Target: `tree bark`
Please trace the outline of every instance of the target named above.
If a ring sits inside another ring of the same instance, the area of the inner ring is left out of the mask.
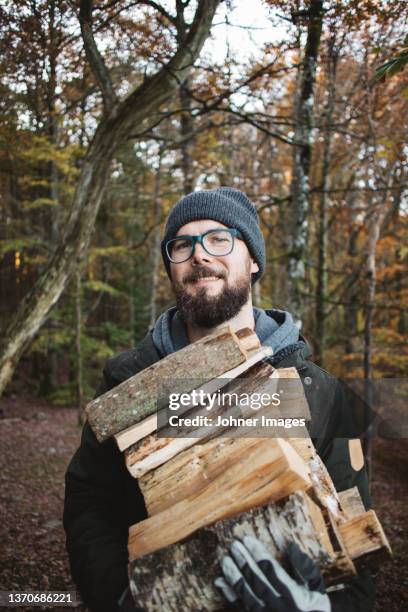
[[[241,349],[237,335],[229,328],[224,328],[219,332],[205,337],[166,357],[123,382],[112,390],[88,404],[86,410],[89,423],[97,438],[101,442],[111,436],[139,422],[167,404],[170,393],[182,393],[190,391],[203,383],[218,377],[246,360],[246,353]]]
[[[195,182],[194,177],[192,163],[192,151],[194,140],[194,130],[193,121],[191,113],[191,96],[189,90],[190,82],[188,76],[180,86],[179,91],[180,104],[183,111],[180,117],[181,147],[181,164],[183,175],[183,187],[185,195],[193,191]],[[176,4],[177,12],[176,22],[177,28],[177,39],[179,44],[184,44],[187,32],[187,26],[182,8],[183,5],[181,0],[177,0]]]
[[[51,309],[55,305],[77,266],[84,258],[88,249],[95,221],[104,192],[110,165],[115,151],[125,140],[135,126],[147,121],[159,110],[160,106],[170,98],[187,76],[208,35],[213,17],[220,0],[199,0],[193,23],[186,38],[185,44],[179,48],[169,62],[153,76],[146,78],[142,84],[122,101],[114,103],[98,126],[83,162],[69,217],[60,244],[45,271],[25,298],[8,328],[1,346],[0,371],[0,394],[4,391],[22,354],[46,319]]]
[[[162,159],[162,148],[160,148],[159,153],[158,166],[156,171],[154,193],[155,223],[155,229],[152,247],[152,273],[151,271],[152,281],[150,303],[150,328],[154,327],[157,316],[157,290],[159,278],[160,266],[160,245],[161,239],[160,234],[161,212],[161,201],[160,197],[161,185]]]
[[[281,502],[269,504],[265,506],[217,523],[201,530],[183,542],[171,545],[166,548],[133,560],[129,566],[130,586],[136,605],[149,612],[158,612],[164,610],[171,612],[185,611],[206,612],[225,609],[225,603],[213,584],[213,580],[221,573],[219,562],[228,549],[229,544],[233,538],[250,535],[261,540],[273,557],[285,565],[285,552],[289,543],[293,541],[320,566],[327,584],[339,582],[353,576],[353,566],[342,552],[335,552],[324,535],[326,528],[319,509],[304,492],[296,492]]]
[[[356,284],[356,274],[353,268],[352,272],[353,276],[351,283],[345,294],[344,320],[349,331],[345,336],[344,345],[345,354],[349,354],[354,352],[355,339],[358,332],[357,328],[359,307],[358,302],[358,288]],[[357,257],[358,251],[357,245],[358,245],[357,212],[355,210],[356,205],[355,200],[355,192],[351,190],[348,198],[349,220],[351,230],[347,245],[347,257],[355,261]]]
[[[364,318],[364,371],[365,391],[364,396],[368,409],[366,416],[366,436],[363,440],[363,452],[367,464],[368,476],[371,477],[371,441],[369,436],[370,420],[369,412],[370,408],[373,404],[372,387],[372,327],[376,296],[376,249],[380,234],[381,228],[386,212],[385,200],[374,212],[369,231],[367,249],[366,272],[367,291],[366,298]]]
[[[194,128],[191,113],[191,98],[188,90],[189,84],[189,79],[186,79],[179,92],[181,106],[183,109],[180,119],[180,124],[182,141],[181,148],[183,179],[183,188],[185,195],[193,191],[195,182],[194,178],[193,167],[192,150],[194,142],[193,133]]]
[[[327,101],[325,111],[325,116],[323,154],[321,173],[321,181],[320,185],[321,191],[318,208],[318,227],[317,231],[318,241],[318,252],[316,298],[315,315],[315,331],[316,345],[315,360],[318,365],[324,364],[325,338],[325,319],[326,317],[325,300],[327,289],[326,254],[327,248],[327,192],[329,179],[330,159],[331,153],[332,119],[335,101],[336,83],[336,75],[338,51],[334,49],[335,40],[331,40],[328,45],[330,45],[327,65]]]
[[[289,307],[297,318],[301,320],[302,310],[302,300],[300,292],[305,273],[305,266],[307,262],[307,243],[308,239],[307,220],[309,209],[309,174],[312,146],[313,116],[313,96],[316,77],[317,62],[323,23],[323,0],[311,0],[308,16],[307,39],[303,59],[301,64],[295,102],[295,144],[293,148],[292,176],[291,187],[291,198],[287,216],[286,232],[287,248],[289,255]]]
[[[57,42],[56,19],[55,11],[56,7],[55,0],[53,0],[49,3],[48,10],[48,28],[49,44],[44,46],[43,52],[48,56],[49,68],[46,92],[46,103],[48,115],[46,119],[48,136],[53,149],[56,150],[58,145],[58,129],[56,105],[57,69],[57,60],[60,50]],[[59,217],[61,213],[61,208],[59,198],[59,173],[57,163],[52,159],[48,162],[49,184],[49,197],[54,204],[47,209],[46,230],[51,226],[51,230],[49,238],[49,245],[50,256],[54,253],[59,241]],[[48,385],[50,390],[55,390],[57,386],[58,356],[56,348],[51,347],[48,353],[49,369],[47,373],[48,377]],[[51,320],[50,325],[54,323]]]
[[[76,384],[77,396],[78,418],[78,423],[83,425],[84,419],[84,405],[83,382],[83,369],[82,346],[82,297],[81,268],[78,268],[76,272],[76,289],[75,296],[76,326],[75,335],[76,357]]]
[[[134,445],[159,429],[164,436],[165,434],[164,428],[168,425],[167,417],[168,417],[167,405],[166,407],[149,416],[138,423],[115,435],[116,441],[120,450],[123,451]],[[213,393],[226,386],[229,388],[233,383],[232,378],[249,375],[253,376],[254,366],[264,359],[271,356],[272,350],[268,347],[262,347],[262,349],[251,354],[246,361],[235,368],[224,373],[219,377],[208,382],[201,386],[200,389],[203,393]],[[191,405],[184,407],[190,416],[190,411],[195,412]],[[273,370],[271,366],[263,363],[263,367],[269,367]],[[202,381],[194,381],[200,385]],[[285,372],[289,369],[284,369]],[[295,368],[290,368],[296,370]]]

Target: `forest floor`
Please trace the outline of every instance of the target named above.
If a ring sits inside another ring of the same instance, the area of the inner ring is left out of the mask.
[[[0,399],[0,591],[74,591],[65,550],[65,537],[62,525],[62,515],[64,492],[64,473],[71,457],[79,442],[80,431],[77,425],[76,409],[55,407],[43,402],[14,397]],[[373,471],[372,494],[375,507],[394,552],[394,558],[382,567],[378,574],[376,611],[399,612],[408,609],[408,515],[407,511],[408,491],[408,440],[375,440],[373,447]],[[12,610],[33,610],[33,607],[19,607]],[[75,609],[81,612],[86,608],[80,604]]]

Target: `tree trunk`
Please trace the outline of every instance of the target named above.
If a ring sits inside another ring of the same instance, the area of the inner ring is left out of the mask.
[[[251,199],[255,202],[258,202],[261,177],[259,176],[260,164],[257,153],[261,149],[263,134],[258,131],[255,135],[255,150],[252,157],[252,165],[251,172],[252,176],[250,177],[251,187],[248,191]],[[252,288],[252,294],[253,304],[256,308],[261,306],[261,282],[259,279]]]
[[[305,274],[305,266],[307,262],[307,219],[309,208],[309,174],[312,145],[313,115],[313,97],[319,48],[323,22],[323,0],[311,0],[308,15],[307,39],[304,54],[299,73],[299,83],[297,88],[295,104],[295,144],[293,148],[293,156],[291,190],[291,200],[288,208],[286,234],[289,263],[288,267],[289,275],[289,306],[296,318],[302,318],[302,306],[301,289]]]
[[[22,354],[46,319],[51,309],[55,305],[77,266],[84,258],[88,249],[97,213],[104,194],[106,182],[109,175],[109,167],[115,151],[128,137],[134,128],[149,120],[159,109],[162,104],[168,101],[187,76],[208,35],[213,17],[220,0],[200,0],[194,19],[184,45],[180,46],[168,64],[153,76],[146,78],[142,84],[122,101],[114,104],[99,125],[84,159],[66,228],[59,245],[47,268],[29,293],[23,300],[5,335],[1,348],[0,371],[0,394],[10,380]]]
[[[399,303],[402,303],[403,297],[403,275],[400,269],[396,272],[395,276],[396,296]],[[406,317],[406,310],[400,309],[399,316],[397,328],[398,333],[404,338],[407,332]],[[401,248],[399,245],[395,250],[395,263],[399,266],[403,266],[403,259],[401,256]]]
[[[345,295],[344,321],[342,323],[348,330],[344,340],[344,350],[346,355],[354,352],[355,346],[355,339],[358,332],[357,328],[358,322],[359,301],[355,263],[352,270],[353,277]],[[359,230],[357,222],[357,214],[355,207],[356,192],[351,190],[347,199],[347,204],[349,212],[349,221],[351,230],[347,245],[347,257],[355,261],[358,254],[358,236]],[[353,184],[353,178],[351,185]]]
[[[189,79],[187,78],[183,85],[180,88],[179,94],[181,106],[183,110],[181,114],[180,120],[181,136],[182,140],[181,149],[182,160],[183,182],[183,188],[185,195],[193,191],[195,182],[192,161],[192,150],[194,142],[193,136],[191,135],[193,131],[193,122],[191,112],[191,98],[188,90],[189,86]]]
[[[369,408],[372,406],[373,399],[372,390],[372,328],[376,294],[376,248],[380,235],[381,228],[386,212],[385,199],[374,212],[369,229],[367,249],[366,272],[367,292],[366,297],[364,327],[364,362],[365,400]],[[366,432],[366,436],[363,440],[363,450],[367,465],[367,470],[370,478],[371,472],[371,446],[369,434],[369,414],[367,414]]]
[[[136,290],[137,285],[136,280],[137,277],[135,259],[131,258],[129,274],[128,295],[129,304],[128,315],[129,326],[131,341],[132,345],[137,343],[136,336],[137,338],[136,329],[136,310],[135,297],[137,289]],[[140,193],[140,187],[139,182],[137,182],[134,197],[132,203],[132,219],[133,219],[129,234],[128,243],[129,252],[133,253],[135,246],[135,226],[134,228],[136,211],[139,203]]]
[[[159,282],[160,265],[161,253],[160,248],[161,238],[160,234],[161,212],[161,201],[160,197],[161,185],[162,159],[162,148],[160,148],[159,153],[158,167],[156,171],[154,193],[155,223],[155,228],[152,249],[152,281],[150,303],[150,318],[149,327],[153,328],[156,321],[157,315],[157,289]]]
[[[76,330],[75,336],[76,356],[76,384],[77,396],[78,418],[78,423],[83,425],[84,419],[84,406],[83,383],[83,370],[82,347],[82,304],[81,295],[82,291],[81,282],[81,270],[79,267],[76,272],[76,290],[75,294]]]
[[[315,329],[316,347],[315,360],[318,365],[323,365],[324,361],[325,339],[325,300],[327,289],[326,254],[327,246],[327,193],[329,178],[331,139],[332,132],[331,127],[335,101],[337,57],[338,52],[334,50],[335,41],[331,39],[327,67],[327,77],[328,81],[327,90],[327,100],[325,112],[324,138],[320,188],[321,190],[318,209],[318,227],[317,231],[318,243],[317,281],[316,292],[315,319]]]
[[[48,134],[53,150],[56,150],[58,143],[58,128],[55,103],[56,97],[57,75],[57,59],[59,51],[56,41],[55,14],[55,1],[53,0],[49,5],[48,9],[49,25],[49,45],[44,49],[44,53],[48,53],[49,69],[49,77],[47,85]],[[51,219],[50,254],[54,253],[59,241],[59,216],[60,212],[59,191],[59,176],[58,167],[53,159],[48,163],[49,169],[49,196],[54,205],[47,208]],[[48,354],[49,368],[49,384],[51,389],[55,390],[57,386],[57,351],[52,346]]]

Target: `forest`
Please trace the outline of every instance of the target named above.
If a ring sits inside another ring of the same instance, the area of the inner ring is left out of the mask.
[[[147,1],[81,3],[80,11],[71,1],[22,1],[3,5],[1,13],[1,198],[2,204],[0,273],[2,346],[1,388],[13,375],[14,385],[59,404],[82,403],[92,395],[106,358],[137,343],[162,311],[174,302],[158,249],[167,212],[182,195],[195,189],[226,185],[242,189],[257,206],[267,247],[267,271],[253,292],[256,305],[293,311],[313,348],[315,361],[337,375],[355,377],[402,377],[407,373],[406,319],[407,153],[406,147],[408,88],[404,64],[406,20],[405,2],[263,2],[272,38],[245,55],[229,44],[228,33],[234,30],[234,5],[220,3],[212,27],[227,29],[223,53],[213,53],[210,23],[200,24],[208,41],[182,83],[166,81],[160,71],[187,47],[188,23],[194,16],[192,3],[179,1],[173,8]],[[256,35],[258,29],[239,25],[243,42]],[[109,114],[122,107],[122,124],[109,125]],[[198,4],[209,20],[218,2]]]
[[[255,306],[291,311],[312,350],[314,361],[335,376],[352,379],[404,379],[408,373],[408,284],[406,275],[408,255],[408,33],[406,0],[256,0],[111,0],[0,0],[0,392],[3,396],[0,417],[28,428],[27,419],[45,420],[69,418],[69,447],[60,448],[66,461],[77,440],[74,421],[95,394],[106,359],[139,343],[160,314],[175,303],[159,249],[166,219],[172,207],[185,193],[225,185],[243,190],[257,207],[267,250],[266,272],[252,290]],[[390,494],[374,481],[379,496]],[[376,466],[387,480],[386,463]],[[11,442],[3,438],[2,446],[11,452]],[[45,445],[54,448],[50,431]],[[408,457],[404,449],[401,471]]]

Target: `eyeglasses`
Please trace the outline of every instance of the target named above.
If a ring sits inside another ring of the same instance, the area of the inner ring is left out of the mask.
[[[235,228],[227,229],[216,229],[210,230],[200,235],[182,235],[170,240],[166,244],[166,253],[169,260],[173,263],[181,263],[186,261],[193,256],[195,249],[196,243],[200,243],[203,248],[209,255],[216,256],[225,256],[231,253],[234,247],[234,238],[244,239],[241,232]]]

